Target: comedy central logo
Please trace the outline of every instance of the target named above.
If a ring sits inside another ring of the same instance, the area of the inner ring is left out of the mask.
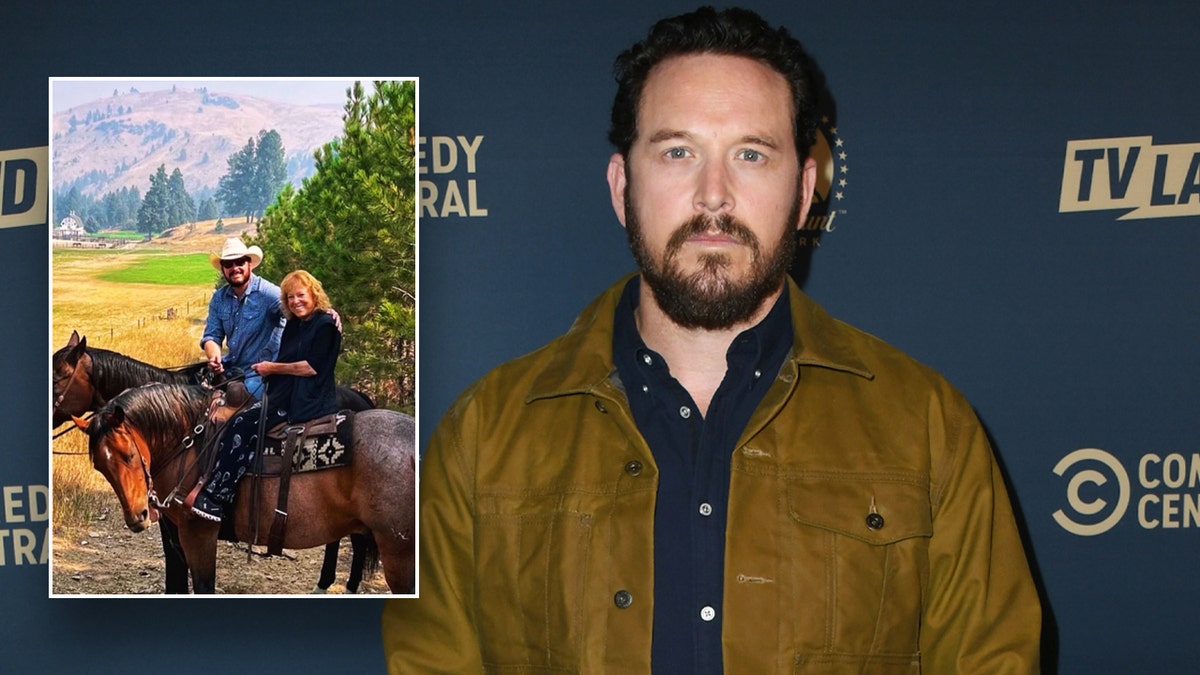
[[[1108,531],[1123,517],[1129,505],[1131,489],[1128,473],[1117,459],[1102,449],[1087,448],[1077,450],[1063,457],[1052,471],[1059,476],[1070,475],[1067,486],[1067,500],[1074,513],[1072,517],[1060,509],[1052,513],[1056,522],[1067,531],[1082,536],[1092,536]]]
[[[834,231],[836,218],[846,213],[844,203],[849,185],[849,157],[844,141],[837,128],[828,117],[824,117],[818,127],[816,137],[810,153],[816,164],[817,176],[812,206],[798,238],[799,246],[818,246],[821,234]]]
[[[1200,143],[1155,145],[1151,136],[1076,140],[1068,141],[1063,173],[1059,212],[1110,210],[1127,210],[1117,220],[1144,219],[1200,215]]]
[[[1070,510],[1058,509],[1052,515],[1056,522],[1067,531],[1080,536],[1094,536],[1111,530],[1126,514],[1134,498],[1130,474],[1118,459],[1102,449],[1085,448],[1071,452],[1060,460],[1053,469],[1054,474],[1067,478],[1066,500]],[[1136,483],[1140,491],[1136,501],[1136,520],[1141,529],[1200,529],[1200,453],[1188,454],[1173,452],[1168,454],[1145,453],[1137,460]]]
[[[46,220],[48,192],[48,148],[43,146],[16,150],[0,151],[0,228],[44,224]]]

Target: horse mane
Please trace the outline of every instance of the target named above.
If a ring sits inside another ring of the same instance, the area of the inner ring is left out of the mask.
[[[106,419],[119,406],[124,412],[127,422],[136,428],[152,447],[170,447],[180,442],[182,438],[207,410],[211,391],[199,385],[152,383],[128,389],[109,402],[92,418],[88,431],[89,436],[96,438],[112,430]]]
[[[92,369],[91,378],[94,386],[106,400],[129,388],[155,382],[185,384],[191,384],[190,376],[184,372],[176,372],[158,367],[110,350],[89,347],[86,352],[92,357]]]

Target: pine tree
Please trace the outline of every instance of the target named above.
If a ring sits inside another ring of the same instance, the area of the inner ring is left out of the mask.
[[[198,207],[197,214],[197,220],[203,221],[210,220],[217,218],[220,214],[216,201],[213,197],[209,196],[202,199]]]
[[[195,221],[196,217],[196,207],[185,187],[185,182],[180,169],[176,167],[168,180],[168,191],[169,213],[168,226],[172,227],[183,223]]]
[[[305,268],[321,280],[343,319],[344,335],[338,378],[370,391],[378,401],[412,411],[414,403],[415,321],[415,83],[386,81],[375,83],[375,92],[366,97],[360,82],[355,84],[347,97],[344,135],[316,152],[316,172],[298,191],[287,185],[263,218],[256,241],[264,250],[263,275],[275,279],[294,269]]]
[[[252,195],[254,200],[255,214],[260,217],[286,182],[287,174],[284,148],[279,133],[273,129],[269,131],[260,131],[255,151]]]
[[[243,148],[228,158],[228,171],[219,179],[216,197],[224,206],[223,213],[245,215],[248,223],[261,216],[286,182],[286,160],[281,138],[276,130],[261,130],[257,139],[251,138]]]
[[[223,212],[232,215],[244,215],[249,223],[254,212],[252,194],[255,163],[255,148],[254,139],[250,138],[242,149],[230,155],[227,161],[228,171],[219,179],[216,197],[223,205]]]
[[[155,173],[150,178],[150,187],[138,210],[137,219],[137,230],[147,235],[147,239],[169,227],[171,208],[169,188],[169,180],[165,171],[165,165],[160,165]]]

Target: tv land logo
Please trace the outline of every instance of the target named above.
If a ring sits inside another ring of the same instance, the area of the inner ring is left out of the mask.
[[[1076,140],[1068,141],[1063,173],[1059,212],[1111,210],[1128,210],[1116,220],[1143,219],[1200,215],[1200,143],[1155,145],[1151,136]]]
[[[47,218],[48,188],[48,146],[0,151],[0,228],[45,224]]]
[[[1080,536],[1096,536],[1110,530],[1125,518],[1134,497],[1130,474],[1116,457],[1103,449],[1085,448],[1066,454],[1053,469],[1053,473],[1066,479],[1066,501],[1070,511],[1060,508],[1051,515],[1063,529]],[[1200,528],[1200,452],[1189,455],[1178,453],[1162,455],[1147,452],[1138,459],[1136,472],[1137,484],[1141,491],[1137,498],[1136,515],[1137,523],[1143,529],[1181,529]]]

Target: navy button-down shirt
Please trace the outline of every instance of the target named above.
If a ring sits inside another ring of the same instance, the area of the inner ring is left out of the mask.
[[[635,276],[627,285],[616,310],[613,339],[614,363],[624,387],[635,423],[648,444],[660,472],[654,524],[654,631],[652,643],[652,666],[654,673],[722,673],[721,633],[725,538],[731,455],[752,414],[780,370],[792,346],[792,325],[786,288],[763,322],[737,335],[727,352],[727,371],[703,418],[688,392],[670,374],[669,365],[660,355],[646,347],[637,329],[634,316],[641,279]]]

